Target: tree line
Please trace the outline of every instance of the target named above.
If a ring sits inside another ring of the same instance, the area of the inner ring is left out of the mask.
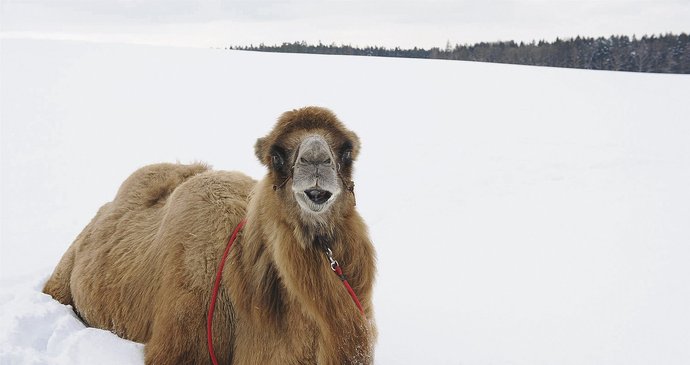
[[[552,42],[541,41],[528,43],[511,41],[503,42],[483,42],[470,45],[452,45],[448,43],[445,48],[414,48],[356,47],[349,45],[324,44],[320,42],[314,45],[303,42],[284,43],[280,45],[234,46],[229,49],[270,52],[373,56],[457,60],[586,69],[642,72],[690,74],[690,36],[683,33],[677,35],[671,34],[644,36],[640,38],[624,36],[612,36],[605,38],[580,37],[565,39],[558,38]]]

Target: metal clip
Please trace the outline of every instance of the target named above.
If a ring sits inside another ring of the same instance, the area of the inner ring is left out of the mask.
[[[331,269],[335,272],[337,267],[339,266],[338,262],[334,259],[333,254],[330,248],[326,247],[326,255],[330,263]]]

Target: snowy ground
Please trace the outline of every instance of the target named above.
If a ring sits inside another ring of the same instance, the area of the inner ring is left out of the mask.
[[[70,243],[103,202],[112,199],[120,182],[133,170],[151,162],[204,160],[219,169],[239,169],[259,178],[263,171],[251,152],[255,139],[268,131],[280,112],[308,104],[332,108],[362,139],[363,149],[356,173],[358,207],[368,222],[380,259],[375,304],[380,333],[377,364],[580,364],[689,364],[690,358],[690,85],[689,76],[633,74],[442,61],[251,53],[200,49],[3,39],[0,50],[1,194],[0,364],[142,364],[142,346],[100,330],[85,328],[67,308],[40,293],[41,285]]]

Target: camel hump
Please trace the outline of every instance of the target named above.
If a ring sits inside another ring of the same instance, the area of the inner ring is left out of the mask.
[[[206,164],[200,163],[188,164],[159,163],[146,166],[137,170],[128,177],[123,183],[119,189],[115,200],[122,204],[132,207],[150,207],[160,202],[164,202],[171,193],[181,184],[190,178],[210,169]]]
[[[235,171],[208,171],[197,176],[189,182],[190,188],[195,190],[202,195],[205,200],[212,203],[220,204],[224,201],[239,199],[243,201],[247,200],[257,181],[241,172]]]

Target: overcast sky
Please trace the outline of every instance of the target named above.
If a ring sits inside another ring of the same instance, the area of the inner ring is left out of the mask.
[[[4,37],[26,37],[83,39],[138,43],[209,47],[265,43],[270,44],[303,40],[312,43],[317,42],[360,45],[443,47],[449,40],[452,44],[502,40],[528,41],[580,35],[593,36],[607,36],[613,34],[633,35],[690,32],[690,0],[455,0],[246,0],[240,1],[218,0],[0,0],[0,30]]]

